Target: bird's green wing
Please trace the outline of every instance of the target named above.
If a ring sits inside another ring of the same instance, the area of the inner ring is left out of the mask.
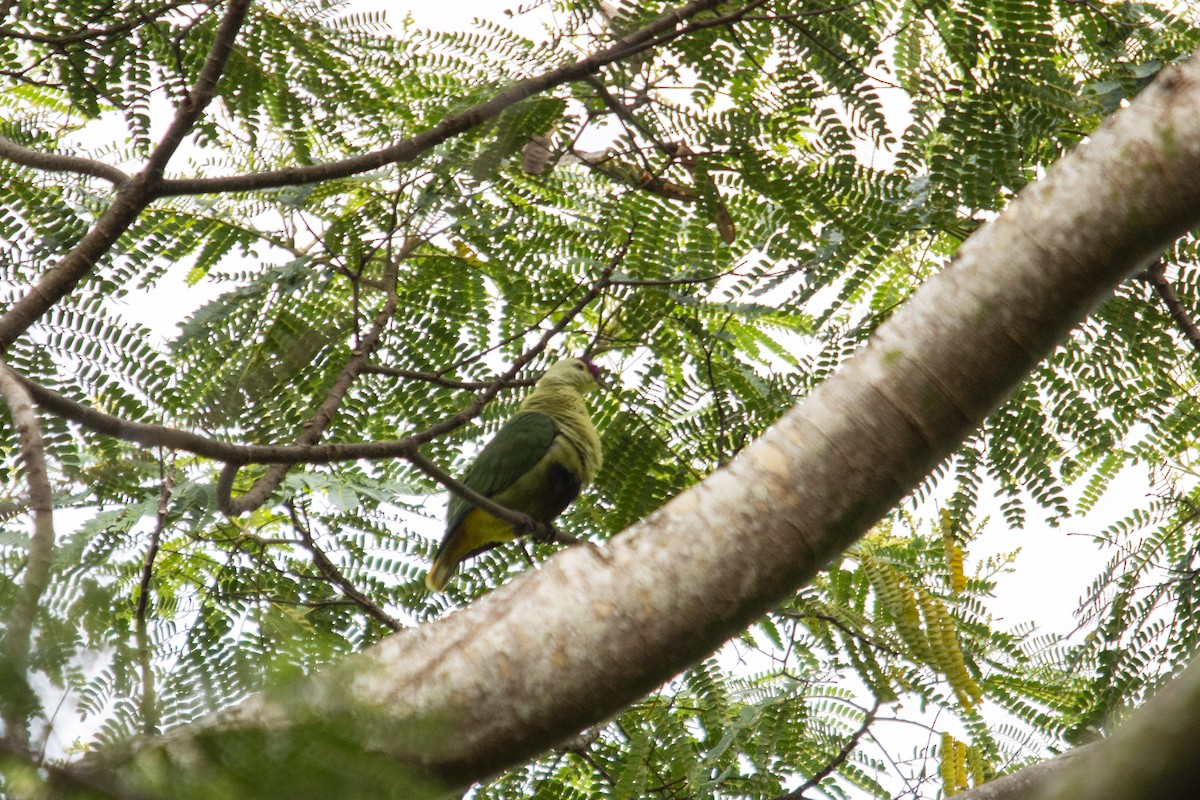
[[[462,479],[466,486],[487,497],[491,497],[503,491],[536,466],[549,450],[558,430],[550,416],[537,412],[523,412],[515,415],[504,424],[478,455]],[[473,506],[451,492],[447,522],[447,531],[453,531]]]

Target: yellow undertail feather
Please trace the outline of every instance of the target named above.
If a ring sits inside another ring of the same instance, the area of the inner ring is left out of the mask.
[[[494,544],[515,539],[512,527],[509,523],[501,521],[484,511],[473,509],[468,513],[449,539],[441,547],[425,579],[426,587],[431,591],[442,591],[456,572],[459,563],[470,554],[489,544]]]

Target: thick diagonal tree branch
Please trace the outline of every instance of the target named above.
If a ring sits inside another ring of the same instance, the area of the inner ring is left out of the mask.
[[[402,632],[282,693],[263,694],[141,751],[127,772],[160,791],[251,738],[278,746],[281,771],[292,763],[287,745],[318,724],[333,727],[363,753],[441,781],[450,792],[519,762],[614,714],[760,618],[857,539],[956,448],[1095,305],[1200,219],[1200,58],[1166,70],[1142,94],[966,242],[950,267],[926,283],[845,366],[729,464],[601,548],[570,548],[454,615]],[[1127,771],[1122,786],[1154,786],[1154,791],[1124,797],[1167,797],[1165,785],[1193,787],[1200,781],[1195,704],[1184,704],[1181,717],[1155,721],[1155,740],[1170,757],[1113,762]],[[1196,681],[1188,679],[1179,690],[1193,696]]]

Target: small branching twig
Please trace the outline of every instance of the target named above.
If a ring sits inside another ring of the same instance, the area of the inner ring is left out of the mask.
[[[776,798],[776,800],[803,800],[805,792],[816,787],[846,761],[874,722],[881,703],[877,698],[871,709],[865,713],[862,723],[841,748],[827,764],[815,773],[803,784],[793,791]]]
[[[593,75],[586,78],[586,83],[594,89],[600,98],[611,111],[627,125],[640,133],[656,147],[662,153],[669,156],[674,154],[668,146],[659,140],[655,134],[639,119],[625,103],[611,93],[605,84],[597,77]]]
[[[152,668],[152,660],[147,621],[154,564],[158,553],[162,534],[166,526],[170,499],[176,478],[176,468],[174,462],[166,470],[160,459],[160,480],[161,486],[155,524],[143,562],[139,593],[135,611],[136,635],[142,678],[142,726],[144,735],[155,735],[158,731],[157,701]]]
[[[898,657],[902,655],[899,650],[881,643],[864,633],[853,629],[833,615],[811,612],[800,612],[782,611],[781,616],[799,621],[805,619],[817,619],[828,623],[838,628],[847,635],[864,643],[883,653]]]
[[[293,499],[285,502],[293,527],[300,536],[305,548],[309,550],[314,563],[326,580],[338,587],[344,595],[367,614],[393,631],[400,631],[404,626],[364,593],[355,586],[353,582],[342,573],[315,542],[310,526]]]
[[[399,253],[388,259],[388,266],[384,281],[386,300],[367,331],[358,342],[314,415],[305,421],[302,432],[294,441],[297,446],[316,445],[320,440],[353,383],[366,365],[368,359],[381,339],[397,310],[398,298],[395,287],[399,266],[423,241],[415,236],[406,240]],[[241,465],[229,462],[220,475],[216,489],[218,507],[227,515],[234,516],[254,510],[262,505],[283,479],[291,467],[284,462],[272,466],[245,492],[236,498],[232,497],[233,482]]]
[[[362,369],[364,373],[381,375],[425,382],[446,388],[460,389],[471,391],[479,391],[489,388],[495,384],[498,379],[486,381],[466,381],[447,378],[439,373],[426,371],[410,370],[380,365],[368,365]],[[505,387],[531,387],[535,382],[534,378],[522,379],[513,378],[504,382]]]

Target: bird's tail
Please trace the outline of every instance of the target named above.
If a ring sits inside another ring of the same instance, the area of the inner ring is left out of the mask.
[[[444,557],[449,554],[438,553],[425,578],[425,585],[431,591],[442,591],[456,572],[458,563],[452,559]]]
[[[437,551],[425,580],[427,588],[431,591],[442,591],[457,571],[458,567],[464,559],[470,558],[514,538],[512,525],[477,509],[472,509],[443,541]]]

